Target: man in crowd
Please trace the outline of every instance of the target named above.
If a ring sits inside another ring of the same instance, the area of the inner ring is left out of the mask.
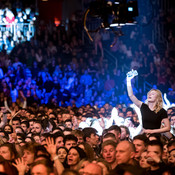
[[[132,142],[126,141],[122,141],[120,142],[119,142],[116,148],[116,158],[118,166],[120,164],[124,164],[122,163],[128,164],[135,165],[135,159],[134,161],[135,153],[135,149],[134,144],[130,143]]]
[[[54,175],[53,165],[49,162],[51,161],[46,160],[42,159],[44,160],[39,160],[33,163],[31,167],[31,174],[34,175],[40,175],[38,174],[43,175]]]
[[[89,127],[83,129],[84,137],[84,141],[87,143],[93,148],[97,155],[100,153],[99,144],[98,146],[98,141],[99,137],[97,135],[97,130],[93,128]]]
[[[121,131],[121,135],[120,139],[121,141],[124,140],[129,140],[130,135],[130,131],[129,131],[128,127],[127,127],[123,125],[121,127],[120,125]]]
[[[146,148],[148,140],[148,138],[144,135],[138,135],[133,138],[133,143],[135,147],[136,151],[135,154],[135,158],[138,162],[139,161],[141,154]]]
[[[104,159],[105,160],[109,163],[112,169],[113,169],[117,166],[116,155],[116,144],[117,146],[116,142],[115,142],[111,140],[106,140],[108,141],[103,142],[102,146],[102,150],[101,152]]]
[[[21,123],[21,122],[19,117],[14,117],[12,120],[12,125],[14,131],[18,125],[19,127]]]
[[[102,143],[108,140],[111,140],[117,143],[117,141],[115,135],[112,133],[107,133],[103,135],[102,139]]]
[[[147,148],[147,161],[150,165],[150,170],[148,170],[148,174],[152,174],[150,175],[157,174],[162,174],[166,172],[168,172],[167,169],[167,168],[163,162],[162,161],[163,145],[160,141],[154,140],[153,140],[149,142]]]
[[[116,125],[112,125],[112,126],[108,128],[108,133],[113,133],[115,135],[117,143],[120,141],[121,131],[120,127]]]
[[[57,133],[53,134],[54,141],[56,145],[57,148],[65,146],[64,145],[64,141],[63,143],[64,138],[64,134],[61,132],[55,132]]]
[[[67,135],[64,137],[64,146],[69,150],[72,146],[76,146],[77,145],[77,141],[78,141],[77,137],[71,134]]]
[[[86,174],[93,175],[103,175],[103,171],[101,166],[95,163],[90,163],[86,165],[83,172],[82,171],[82,175],[88,175]]]
[[[34,133],[41,134],[45,131],[44,130],[42,127],[41,121],[35,121],[33,125],[33,128],[31,132]]]

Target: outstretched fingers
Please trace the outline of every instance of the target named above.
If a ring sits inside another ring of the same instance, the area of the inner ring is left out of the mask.
[[[49,145],[54,145],[54,139],[50,137],[49,137],[47,138],[46,139],[46,144]]]

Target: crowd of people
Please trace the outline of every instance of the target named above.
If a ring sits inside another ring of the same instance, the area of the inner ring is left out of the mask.
[[[167,33],[169,46],[162,56],[159,50],[146,34],[141,33],[140,26],[133,26],[126,36],[119,37],[105,30],[101,30],[94,35],[94,43],[89,46],[89,42],[83,41],[81,36],[83,28],[80,14],[75,13],[70,20],[68,30],[62,25],[57,27],[53,24],[45,25],[43,21],[38,24],[35,35],[30,41],[19,42],[9,55],[4,49],[0,54],[0,113],[1,117],[0,128],[0,172],[9,175],[41,174],[46,175],[111,175],[115,174],[120,175],[141,175],[168,174],[173,175],[175,171],[175,108],[173,104],[175,100],[174,53],[174,37],[171,13],[168,17],[168,28]],[[107,48],[112,54],[117,55],[118,65],[106,58],[104,52]],[[138,76],[130,82],[133,77],[125,74],[132,69],[137,70]],[[143,84],[146,80],[153,89],[146,95]],[[163,108],[163,99],[166,103],[166,112]],[[161,91],[164,95],[162,99]]]
[[[89,42],[83,42],[81,33],[83,29],[82,22],[79,16],[73,15],[67,31],[61,24],[58,28],[54,24],[44,25],[42,21],[37,29],[34,37],[29,41],[18,43],[9,55],[2,51],[0,57],[0,76],[2,84],[2,89],[8,89],[6,96],[8,97],[13,96],[13,102],[19,97],[17,92],[19,89],[23,91],[24,95],[29,100],[28,105],[36,100],[40,104],[49,104],[56,103],[63,106],[68,106],[75,102],[77,107],[88,104],[95,105],[99,107],[103,106],[107,102],[114,106],[117,103],[125,103],[126,105],[130,102],[127,96],[125,82],[125,76],[127,71],[133,69],[137,70],[139,74],[138,79],[135,84],[138,90],[134,92],[140,99],[145,98],[145,94],[144,81],[150,84],[149,88],[154,86],[161,90],[162,94],[166,93],[169,100],[173,103],[175,98],[174,69],[174,61],[172,45],[173,45],[173,34],[171,25],[168,34],[169,47],[165,51],[164,55],[160,55],[159,50],[144,33],[141,33],[140,26],[131,27],[123,36],[112,39],[117,36],[110,32],[102,30],[95,34],[94,38],[94,47],[89,47]],[[103,51],[107,48],[117,59],[118,64],[106,58]],[[114,40],[113,48],[110,46]]]
[[[13,107],[9,109],[6,107],[1,107],[0,156],[0,163],[3,167],[0,171],[8,175],[13,174],[20,174],[20,175],[45,173],[48,175],[55,174],[77,174],[106,175],[111,174],[123,175],[128,172],[133,175],[154,174],[163,174],[165,173],[173,175],[175,171],[175,161],[174,157],[175,143],[174,135],[169,136],[168,133],[151,133],[147,132],[133,135],[133,129],[137,130],[140,124],[138,120],[136,111],[132,108],[119,105],[114,108],[110,105],[106,103],[103,107],[96,109],[90,105],[83,106],[79,108],[75,107],[49,107],[44,104],[40,106],[36,104],[25,109],[14,103]],[[175,107],[170,107],[167,112],[173,128],[175,122]],[[118,112],[118,117],[116,113],[111,122],[110,113],[116,109]],[[125,119],[124,124],[119,126],[119,118]],[[99,126],[100,126],[103,132],[99,134]],[[150,127],[148,125],[146,129]]]
[[[33,6],[26,6],[22,5],[22,2],[18,1],[14,2],[16,3],[11,3],[10,1],[2,2],[1,0],[0,5],[0,51],[2,51],[4,49],[10,52],[14,46],[18,43],[23,42],[28,40],[28,42],[32,36],[33,38],[34,32],[34,25],[37,16],[33,8]]]

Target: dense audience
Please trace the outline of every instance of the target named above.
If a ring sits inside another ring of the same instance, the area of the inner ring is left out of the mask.
[[[172,13],[167,17],[169,25],[168,32],[168,40],[169,46],[163,55],[159,54],[159,50],[151,41],[149,37],[144,34],[139,32],[139,26],[134,26],[128,34],[129,38],[123,37],[118,37],[113,41],[114,34],[101,30],[94,37],[93,47],[86,41],[83,42],[80,34],[83,28],[79,14],[75,14],[70,21],[68,31],[62,24],[58,27],[52,24],[46,26],[42,21],[38,26],[35,35],[30,41],[18,43],[9,55],[3,50],[0,54],[0,78],[1,82],[0,93],[1,118],[0,127],[0,163],[2,168],[0,171],[8,175],[42,174],[53,175],[83,174],[94,175],[111,175],[115,174],[122,175],[130,174],[134,175],[151,174],[175,174],[175,161],[174,157],[175,153],[175,107],[171,104],[175,102],[174,65],[174,41],[173,24],[171,27]],[[127,94],[125,81],[127,69],[134,69],[138,71],[139,77],[135,84],[134,94],[144,102],[147,98],[143,87],[144,81],[149,83],[151,87],[158,88],[164,93],[165,106],[171,125],[171,131],[166,133],[158,134],[147,134],[138,132],[140,124],[138,109],[132,105]],[[117,56],[118,66],[109,60],[104,53],[105,49]],[[109,48],[112,43],[113,47]]]
[[[9,0],[5,2],[1,1],[0,4],[0,51],[4,49],[10,52],[14,46],[18,43],[23,42],[28,40],[28,42],[32,36],[33,38],[34,32],[34,23],[36,19],[37,14],[35,9],[34,8],[34,4],[32,5],[33,4],[29,5],[26,1],[26,5],[19,1],[13,2],[13,0]]]
[[[26,109],[20,107],[15,104],[9,112],[6,107],[1,107],[1,129],[0,133],[1,137],[0,152],[1,164],[3,167],[2,173],[11,174],[7,171],[13,171],[13,174],[32,174],[44,172],[59,174],[63,174],[69,172],[79,174],[122,174],[126,172],[130,172],[130,174],[161,174],[165,173],[174,174],[174,157],[175,141],[173,133],[169,135],[163,134],[145,134],[133,135],[133,129],[137,130],[137,112],[132,108],[119,105],[115,108],[125,121],[129,120],[133,126],[118,126],[114,119],[111,126],[109,125],[112,106],[106,103],[103,107],[97,109],[89,105],[83,106],[79,108],[75,107],[55,107],[51,106],[34,104]],[[173,129],[174,124],[173,117],[175,113],[175,107],[168,108],[168,114]],[[20,108],[16,112],[12,111],[16,108]],[[100,134],[100,126],[102,130]]]

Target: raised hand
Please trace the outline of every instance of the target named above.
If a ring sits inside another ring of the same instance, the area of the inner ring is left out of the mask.
[[[14,165],[12,166],[15,166],[18,171],[18,174],[21,175],[25,175],[25,174],[28,169],[27,162],[24,161],[23,158],[19,158],[15,160],[15,163],[11,163]]]
[[[58,174],[62,174],[62,173],[64,169],[64,167],[58,158],[57,154],[56,153],[56,144],[54,143],[54,139],[49,137],[47,138],[46,139],[46,145],[45,147],[50,155],[51,155],[51,159],[55,162],[55,166],[57,173]]]
[[[54,143],[54,139],[49,137],[47,138],[46,139],[46,146],[45,147],[50,155],[51,155],[52,159],[55,155],[56,157],[56,144]]]
[[[149,154],[147,158],[147,163],[153,166],[157,165],[162,162],[161,158],[156,154]]]
[[[137,70],[133,70],[133,69],[126,74],[127,76],[127,81],[132,79],[133,78],[138,75],[138,74]]]

